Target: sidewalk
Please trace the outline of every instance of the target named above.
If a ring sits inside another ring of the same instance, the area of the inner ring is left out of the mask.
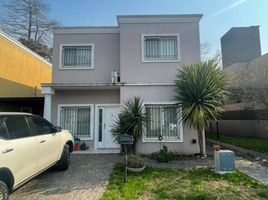
[[[236,165],[237,169],[238,169],[246,174],[251,177],[265,184],[266,185],[268,185],[268,167],[263,166],[259,164],[245,159],[241,157],[237,157],[236,160]]]

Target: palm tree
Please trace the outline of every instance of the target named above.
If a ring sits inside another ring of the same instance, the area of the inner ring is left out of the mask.
[[[148,122],[147,116],[143,108],[141,99],[139,97],[135,97],[132,99],[127,101],[123,107],[122,111],[115,120],[111,131],[113,136],[116,141],[120,134],[127,133],[133,136],[134,140],[131,151],[133,152],[131,153],[135,153],[135,148],[137,140],[142,136],[143,131],[146,126]]]
[[[126,133],[127,131],[127,129],[125,125],[123,120],[124,118],[124,113],[122,112],[118,114],[118,115],[113,121],[111,132],[112,135],[114,139],[114,142],[118,141],[118,137],[122,134]]]
[[[200,149],[200,155],[204,156],[206,155],[205,136],[204,129],[208,127],[209,120],[218,120],[223,110],[223,104],[227,101],[228,97],[228,91],[225,89],[227,85],[227,80],[226,76],[221,69],[218,68],[218,64],[212,60],[190,65],[183,65],[178,71],[176,77],[176,95],[175,97],[176,103],[179,109],[182,110],[182,115],[181,120],[187,125],[196,129],[198,133],[198,138]]]

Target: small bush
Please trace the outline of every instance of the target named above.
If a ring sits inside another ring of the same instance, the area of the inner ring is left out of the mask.
[[[128,157],[128,167],[133,168],[140,168],[144,167],[146,163],[145,160],[145,159],[138,155],[130,154]]]
[[[163,146],[162,150],[161,148],[159,152],[156,152],[151,154],[151,158],[157,160],[161,163],[167,163],[171,161],[176,159],[176,157],[175,153],[174,153],[170,151],[168,151],[168,147],[167,146]]]

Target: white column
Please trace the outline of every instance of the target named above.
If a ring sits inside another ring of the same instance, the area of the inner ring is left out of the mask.
[[[51,121],[51,96],[55,93],[53,88],[52,88],[48,86],[43,86],[42,89],[42,94],[43,94],[45,98],[44,103],[44,110],[43,117],[49,121]]]

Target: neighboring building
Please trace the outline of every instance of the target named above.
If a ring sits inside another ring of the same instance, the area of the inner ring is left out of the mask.
[[[239,63],[228,66],[225,70],[229,77],[232,77],[230,87],[231,85],[232,91],[231,99],[228,104],[229,105],[225,105],[225,112],[222,120],[218,121],[218,132],[224,134],[229,135],[244,136],[248,136],[260,138],[268,138],[268,67],[268,53],[247,63]],[[217,131],[216,122],[211,122],[211,131],[215,132]]]
[[[199,149],[196,130],[182,126],[173,101],[175,94],[174,82],[177,70],[181,64],[200,62],[200,51],[199,22],[202,15],[135,15],[133,16],[117,16],[118,26],[114,27],[67,27],[59,28],[54,31],[53,62],[53,76],[51,84],[43,84],[43,93],[45,97],[45,111],[44,116],[55,124],[71,131],[75,137],[76,136],[86,143],[89,149],[93,151],[105,150],[109,152],[118,152],[119,145],[114,143],[110,132],[112,123],[120,111],[120,107],[126,101],[136,96],[141,97],[144,103],[144,108],[151,114],[151,120],[141,139],[137,144],[137,152],[146,154],[158,151],[163,145],[167,145],[170,150],[181,153],[197,153]],[[164,138],[161,142],[157,139],[160,135]],[[120,83],[116,77],[120,73]]]
[[[259,26],[251,26],[249,27],[234,27],[229,30],[221,39],[221,44],[222,58],[223,66],[226,67],[235,63],[246,63],[260,56],[261,56],[261,50],[260,39]]]
[[[41,83],[51,83],[52,69],[51,64],[29,49],[0,30],[0,111],[16,111],[16,112],[20,111],[29,112],[41,115],[43,114],[43,109],[44,99],[41,93]]]

